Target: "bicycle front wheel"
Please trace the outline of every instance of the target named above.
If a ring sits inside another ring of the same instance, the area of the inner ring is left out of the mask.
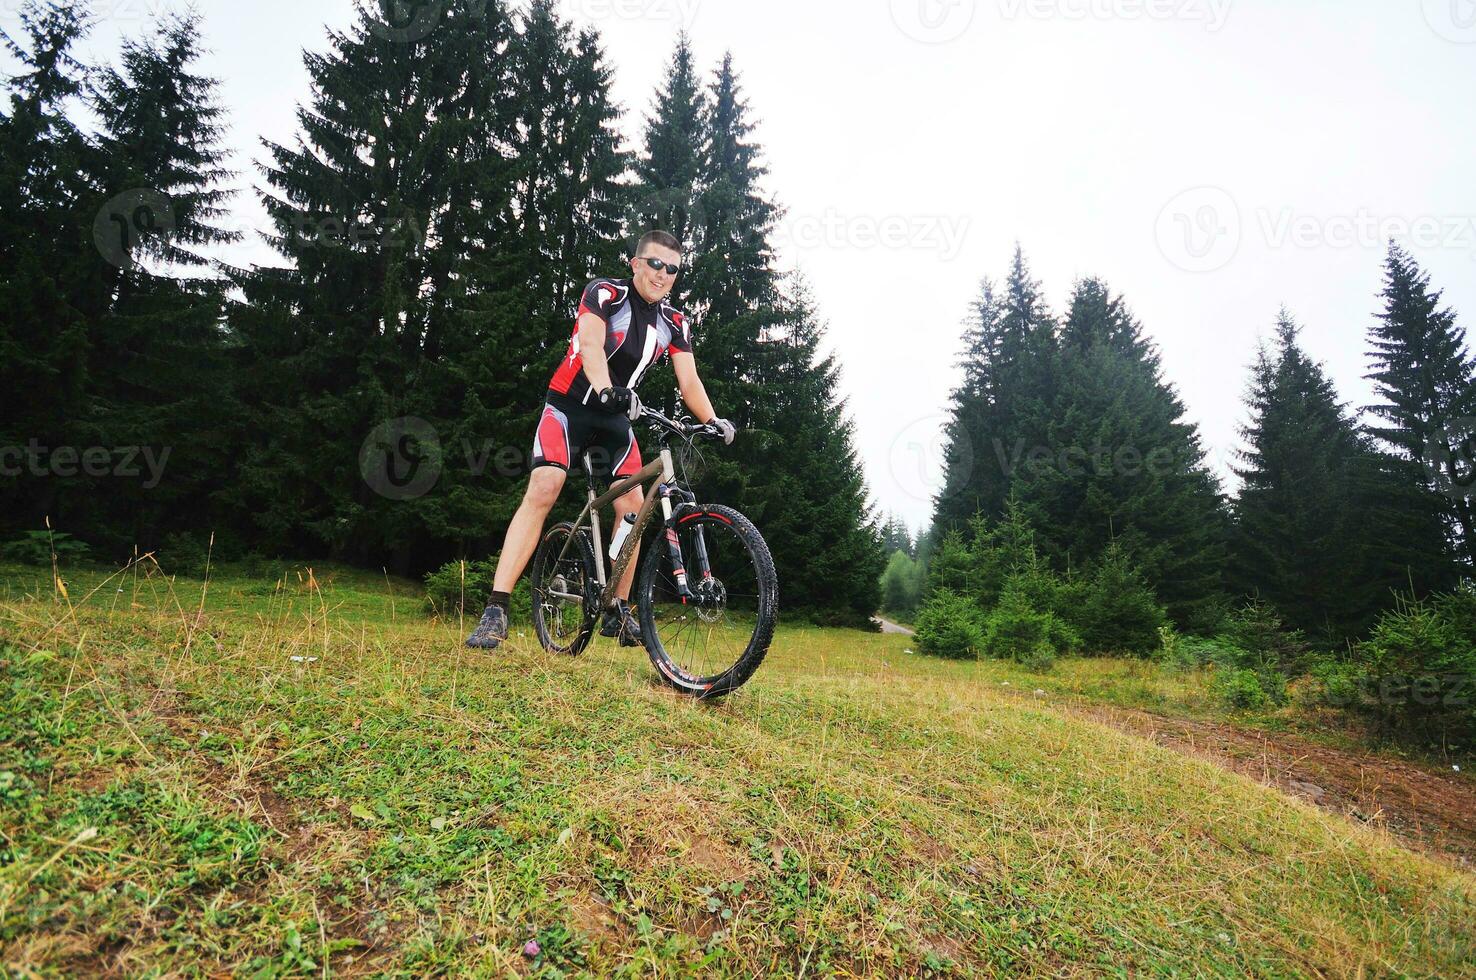
[[[593,549],[586,534],[569,523],[559,523],[546,531],[536,552],[531,571],[532,615],[536,634],[543,647],[550,652],[576,656],[583,652],[591,640],[598,612],[599,592]]]
[[[699,699],[720,697],[737,689],[752,675],[768,652],[777,618],[778,591],[777,576],[768,546],[752,523],[738,511],[722,505],[701,505],[677,520],[676,532],[693,600],[682,601],[666,535],[660,534],[646,547],[637,588],[641,625],[647,651],[660,677],[672,687]]]

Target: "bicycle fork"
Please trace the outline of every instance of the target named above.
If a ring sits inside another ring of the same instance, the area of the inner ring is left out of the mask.
[[[700,597],[694,596],[689,584],[689,575],[677,532],[677,523],[674,519],[671,497],[682,492],[663,483],[660,489],[662,495],[668,553],[678,594],[684,604]],[[690,540],[692,555],[692,571],[700,583],[711,579],[712,575],[705,537],[705,530],[700,524],[692,528]]]

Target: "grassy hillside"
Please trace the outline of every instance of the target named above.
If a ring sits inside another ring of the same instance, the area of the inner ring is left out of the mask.
[[[1476,878],[1401,848],[1387,836],[1304,805],[1215,766],[1080,718],[974,664],[938,663],[905,653],[907,637],[785,627],[748,690],[720,705],[693,705],[658,688],[643,654],[600,639],[580,660],[551,659],[526,635],[493,656],[462,649],[463,625],[426,619],[414,585],[355,573],[289,575],[278,584],[239,576],[175,583],[139,567],[120,576],[78,572],[58,597],[45,570],[1,568],[0,639],[0,954],[16,973],[238,973],[251,976],[622,973],[637,975],[1101,973],[1470,975],[1476,972]]]

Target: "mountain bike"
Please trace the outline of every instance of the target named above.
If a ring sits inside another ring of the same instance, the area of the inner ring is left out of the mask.
[[[737,510],[720,504],[699,504],[686,479],[678,479],[671,443],[677,443],[685,478],[699,439],[722,439],[715,427],[672,419],[647,406],[640,417],[656,434],[659,456],[636,473],[599,495],[588,453],[582,459],[588,483],[586,506],[578,519],[546,529],[531,565],[533,622],[540,643],[550,652],[578,656],[589,645],[600,613],[615,601],[615,591],[640,545],[642,559],[633,588],[645,650],[662,681],[695,699],[717,698],[735,691],[753,674],[768,652],[777,618],[778,580],[769,548],[756,527]],[[639,485],[646,489],[645,500],[607,574],[599,511]],[[656,534],[645,535],[659,507]]]

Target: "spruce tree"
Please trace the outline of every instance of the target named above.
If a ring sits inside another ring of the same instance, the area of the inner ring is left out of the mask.
[[[992,519],[1001,515],[1018,471],[1043,444],[1056,387],[1057,326],[1037,281],[1031,276],[1022,250],[1017,244],[1005,284],[997,293],[987,279],[965,330],[964,379],[952,398],[944,487],[935,503],[935,522],[945,529],[964,529],[970,517],[979,512]]]
[[[458,447],[514,446],[526,452],[548,379],[568,343],[583,286],[595,276],[621,276],[623,223],[629,201],[624,179],[631,162],[619,136],[619,111],[610,94],[612,71],[593,31],[574,33],[549,2],[532,3],[509,44],[507,61],[520,92],[507,109],[511,154],[484,173],[489,198],[508,195],[494,222],[484,232],[488,246],[474,250],[468,264],[476,290],[458,306],[464,313],[460,345],[445,350],[444,375],[450,441]],[[504,470],[479,476],[459,460],[447,460],[451,477],[465,480],[469,490],[456,498],[478,506],[446,522],[467,529],[456,541],[457,552],[478,553],[497,547],[521,497],[519,482]],[[456,392],[465,392],[464,404],[457,406]]]
[[[964,327],[964,348],[960,360],[964,380],[952,393],[944,462],[945,486],[936,499],[934,525],[941,531],[963,531],[971,517],[982,511],[989,512],[1007,493],[1007,475],[992,465],[984,441],[1001,429],[997,378],[1000,338],[999,307],[992,284],[987,278],[982,282],[979,296]]]
[[[716,499],[733,499],[764,533],[781,575],[781,589],[787,609],[807,610],[823,621],[865,627],[880,603],[879,579],[885,565],[879,523],[870,502],[854,444],[853,426],[838,390],[840,369],[833,355],[821,351],[825,332],[805,283],[798,278],[786,286],[778,317],[785,326],[764,341],[769,370],[750,408],[753,422],[731,449],[711,454],[729,459],[728,467],[712,467],[698,494],[710,488]]]
[[[1465,347],[1465,331],[1458,326],[1454,312],[1442,306],[1442,292],[1431,289],[1430,278],[1401,247],[1391,244],[1385,263],[1384,308],[1370,334],[1370,378],[1381,401],[1371,409],[1384,422],[1369,429],[1402,457],[1424,469],[1419,484],[1430,490],[1426,505],[1437,507],[1449,520],[1458,552],[1468,568],[1476,568],[1476,502],[1473,498],[1473,465],[1476,461],[1476,361]]]
[[[882,527],[882,540],[883,546],[888,555],[900,551],[910,557],[915,557],[915,545],[910,532],[905,523],[895,514],[889,513],[887,518]]]
[[[694,252],[702,247],[698,237],[705,224],[699,205],[700,184],[708,152],[709,112],[705,94],[698,79],[689,38],[684,31],[680,36],[651,115],[646,118],[643,153],[637,159],[634,170],[636,178],[629,240],[632,247],[642,232],[657,228],[670,232]],[[681,307],[686,284],[679,279],[671,301]]]
[[[687,280],[688,289],[702,302],[704,317],[729,322],[775,301],[776,277],[771,239],[782,211],[762,193],[759,184],[768,173],[753,138],[754,126],[730,54],[726,54],[710,85],[705,110],[702,165],[699,179],[697,216],[701,223],[696,236],[696,256]]]
[[[665,89],[647,126],[634,194],[645,227],[656,225],[685,237],[687,269],[673,298],[694,320],[694,347],[701,377],[717,411],[739,425],[744,433],[732,448],[708,453],[697,492],[737,502],[759,524],[774,551],[789,608],[811,610],[822,617],[866,625],[879,600],[878,581],[883,565],[879,529],[868,500],[845,409],[837,394],[838,366],[819,351],[824,332],[810,295],[799,279],[785,285],[773,265],[772,232],[781,210],[759,188],[766,170],[731,57],[724,58],[706,95],[697,91],[690,46],[685,36],[680,38]],[[656,393],[675,388],[670,367],[651,373],[645,385]]]
[[[1044,425],[1046,454],[1019,467],[1015,488],[1041,532],[1041,548],[1058,569],[1083,568],[1115,547],[1133,560],[1179,624],[1190,627],[1205,624],[1221,591],[1224,521],[1218,482],[1208,468],[1195,426],[1184,420],[1185,408],[1172,387],[1164,381],[1158,354],[1121,298],[1097,279],[1078,282],[1070,301],[1054,366],[1055,383]]]
[[[1244,483],[1235,502],[1230,570],[1233,583],[1244,593],[1271,602],[1291,626],[1333,643],[1358,635],[1393,598],[1388,576],[1376,574],[1392,542],[1403,530],[1381,526],[1371,505],[1379,495],[1379,465],[1320,367],[1308,359],[1297,339],[1298,328],[1285,311],[1278,322],[1276,348],[1262,350],[1255,365],[1247,399],[1251,419],[1241,432],[1246,443],[1235,471]]]
[[[97,141],[103,218],[142,221],[129,207],[160,208],[154,228],[125,223],[103,281],[108,285],[107,308],[94,327],[94,362],[86,409],[90,439],[102,445],[169,447],[165,479],[153,488],[111,479],[104,493],[95,494],[105,541],[123,548],[157,546],[165,528],[214,529],[209,493],[228,483],[238,414],[230,402],[221,319],[224,297],[223,280],[196,272],[209,264],[202,250],[240,237],[221,226],[226,199],[222,115],[214,97],[219,83],[192,70],[200,55],[199,17],[168,17],[158,27],[157,38],[124,42],[120,68],[100,71],[91,100],[101,125]]]
[[[501,6],[474,0],[431,4],[439,18],[433,30],[411,38],[386,30],[365,7],[349,31],[330,33],[330,51],[305,55],[313,92],[298,112],[301,135],[295,147],[268,143],[265,204],[275,226],[274,244],[287,266],[239,271],[236,278],[247,301],[236,309],[232,322],[245,347],[240,383],[251,404],[253,443],[246,450],[232,499],[255,518],[265,549],[387,563],[401,572],[424,567],[445,557],[446,542],[491,516],[491,497],[514,492],[489,479],[478,486],[448,461],[462,450],[447,422],[502,403],[447,372],[448,358],[485,357],[478,365],[459,361],[462,370],[495,379],[508,370],[493,339],[502,335],[518,345],[526,328],[517,312],[498,306],[495,283],[472,254],[503,247],[513,204],[513,180],[505,159],[519,97],[508,67],[514,26]],[[439,439],[403,442],[406,457],[443,472],[443,480],[402,500],[363,478],[359,456],[394,450],[369,438],[387,421],[408,417],[426,420]],[[525,431],[480,433],[493,447],[526,442]]]
[[[0,33],[19,70],[7,79],[8,108],[0,116],[0,310],[0,384],[8,407],[0,421],[0,445],[52,447],[78,443],[77,406],[85,400],[90,360],[89,322],[102,312],[94,282],[102,271],[86,206],[93,200],[96,162],[87,140],[68,117],[85,90],[87,70],[74,51],[91,26],[82,6],[74,3],[38,3],[31,0],[20,7],[18,36]],[[23,469],[19,477],[0,484],[0,521],[8,530],[37,529],[49,514],[54,525],[72,531],[70,515],[57,512],[59,480]]]

